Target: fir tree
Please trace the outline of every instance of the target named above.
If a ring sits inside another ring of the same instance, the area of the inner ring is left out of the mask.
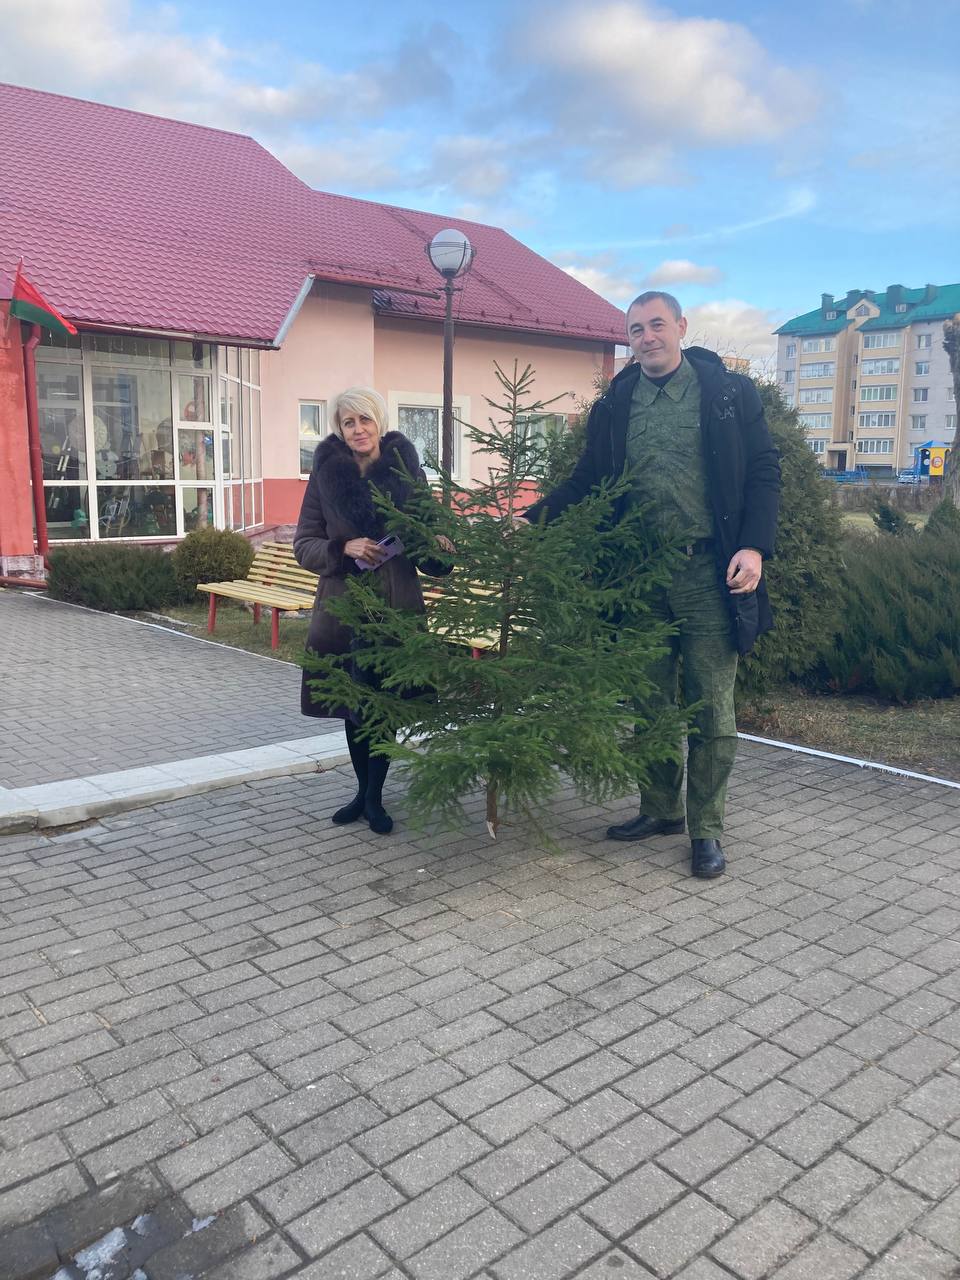
[[[549,407],[532,397],[533,369],[495,370],[502,394],[486,429],[466,427],[475,455],[486,458],[489,478],[469,489],[443,475],[447,506],[424,492],[400,513],[382,496],[376,501],[413,557],[436,556],[436,534],[445,534],[456,546],[453,574],[445,581],[428,627],[413,613],[387,607],[378,591],[375,572],[348,579],[346,594],[327,606],[354,632],[358,649],[347,659],[331,657],[307,661],[315,697],[354,709],[373,739],[400,730],[383,750],[409,768],[409,805],[416,818],[464,822],[463,798],[481,788],[485,791],[487,828],[494,837],[504,810],[522,816],[544,835],[550,802],[566,774],[581,795],[597,802],[643,788],[650,763],[675,757],[683,723],[679,712],[647,717],[632,704],[650,688],[649,667],[664,645],[668,629],[650,619],[647,601],[654,588],[668,580],[677,552],[655,546],[645,530],[642,509],[614,523],[611,511],[628,482],[600,489],[550,524],[514,524],[548,452],[524,424]],[[474,645],[485,650],[478,660],[471,655]]]
[[[896,537],[913,537],[916,533],[916,529],[910,520],[893,505],[881,497],[876,497],[872,505],[871,518],[878,531]]]

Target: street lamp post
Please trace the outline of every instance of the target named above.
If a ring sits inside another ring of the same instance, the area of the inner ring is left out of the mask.
[[[431,263],[444,280],[445,304],[443,359],[443,385],[441,431],[441,467],[446,474],[451,474],[453,469],[453,351],[454,329],[452,305],[455,279],[469,268],[474,258],[474,250],[470,242],[462,232],[452,229],[445,229],[436,234],[426,248]]]

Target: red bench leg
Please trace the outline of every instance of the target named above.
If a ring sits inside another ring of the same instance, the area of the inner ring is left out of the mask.
[[[279,618],[280,610],[277,608],[272,609],[271,632],[271,646],[274,650],[279,647]]]
[[[261,605],[255,603],[253,606],[253,620],[255,624],[259,624],[261,619]]]
[[[209,601],[208,618],[208,633],[215,632],[217,604],[217,598],[215,594],[211,592]]]
[[[472,648],[472,658],[476,660],[480,659],[482,655],[482,650],[476,647]]]

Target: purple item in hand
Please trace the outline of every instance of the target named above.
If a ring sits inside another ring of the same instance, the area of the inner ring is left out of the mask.
[[[383,549],[385,554],[377,564],[357,557],[354,561],[361,570],[369,570],[379,568],[382,563],[403,552],[404,548],[402,543],[396,535],[389,535],[376,544]]]

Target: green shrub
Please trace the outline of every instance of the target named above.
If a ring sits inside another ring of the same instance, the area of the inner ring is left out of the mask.
[[[254,548],[244,536],[236,532],[207,527],[189,533],[178,546],[172,556],[177,582],[185,599],[193,600],[198,582],[230,581],[246,577],[254,557]]]
[[[872,505],[871,517],[878,531],[897,537],[911,537],[915,535],[916,529],[910,520],[900,511],[890,503],[881,498],[876,497]]]
[[[775,557],[764,564],[764,574],[774,614],[774,629],[759,639],[751,656],[741,661],[738,671],[737,701],[751,703],[760,701],[772,683],[800,679],[816,664],[819,650],[832,637],[838,616],[840,584],[838,567],[842,525],[831,482],[824,477],[808,444],[796,410],[785,403],[777,384],[767,380],[755,380],[769,427],[780,455],[782,484]]]
[[[54,598],[106,611],[126,611],[162,608],[175,600],[178,594],[172,557],[159,550],[136,545],[90,544],[55,548],[50,555],[48,590]]]
[[[938,543],[930,538],[854,538],[844,544],[842,626],[822,651],[818,675],[819,681],[836,692],[872,693],[901,704],[923,698],[951,697],[960,691],[960,534],[946,534]]]
[[[929,538],[960,537],[960,511],[950,498],[945,498],[932,510],[922,533]]]

